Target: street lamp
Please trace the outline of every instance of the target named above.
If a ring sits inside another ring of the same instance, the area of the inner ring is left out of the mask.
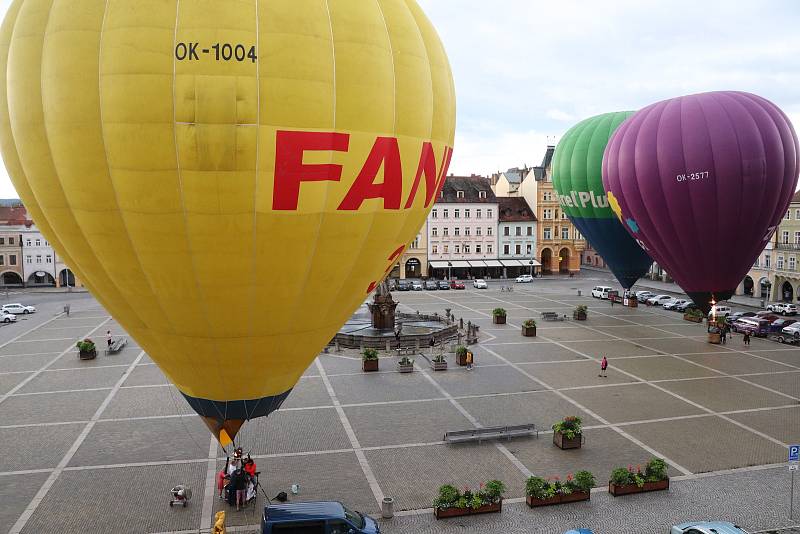
[[[530,272],[531,278],[533,275],[533,271],[534,261],[532,259],[529,262],[530,268]]]
[[[448,280],[452,279],[451,278],[451,272],[452,264],[449,260],[447,264],[448,268]]]

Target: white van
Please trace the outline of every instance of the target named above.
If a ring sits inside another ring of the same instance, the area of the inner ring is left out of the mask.
[[[592,296],[596,298],[604,299],[608,299],[608,295],[610,291],[613,291],[613,288],[606,286],[595,286],[592,291]]]

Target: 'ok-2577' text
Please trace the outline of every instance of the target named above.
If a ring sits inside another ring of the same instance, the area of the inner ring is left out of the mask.
[[[679,174],[676,176],[677,182],[691,181],[695,181],[709,178],[709,171],[700,171],[698,172]]]

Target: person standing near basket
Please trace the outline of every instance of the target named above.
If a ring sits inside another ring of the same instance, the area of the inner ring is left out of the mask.
[[[602,377],[607,377],[607,369],[608,363],[607,359],[604,355],[601,360],[600,368],[601,370],[600,374],[597,376]]]

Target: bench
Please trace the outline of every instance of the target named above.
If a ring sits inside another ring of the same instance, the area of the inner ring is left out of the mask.
[[[534,435],[538,438],[538,430],[533,423],[532,424],[518,425],[478,428],[460,431],[449,431],[444,434],[443,441],[447,443],[459,443],[476,441],[480,443],[482,440],[499,439],[505,438],[509,440],[514,437],[526,437]]]
[[[555,312],[541,312],[541,318],[546,321],[563,321],[568,317],[565,315],[560,315]]]
[[[105,353],[106,355],[110,354],[114,354],[120,351],[127,343],[127,338],[121,337],[113,340],[111,345],[106,349]]]
[[[396,349],[398,356],[412,356],[416,354],[418,349],[414,348],[406,347],[408,348],[398,348]]]

